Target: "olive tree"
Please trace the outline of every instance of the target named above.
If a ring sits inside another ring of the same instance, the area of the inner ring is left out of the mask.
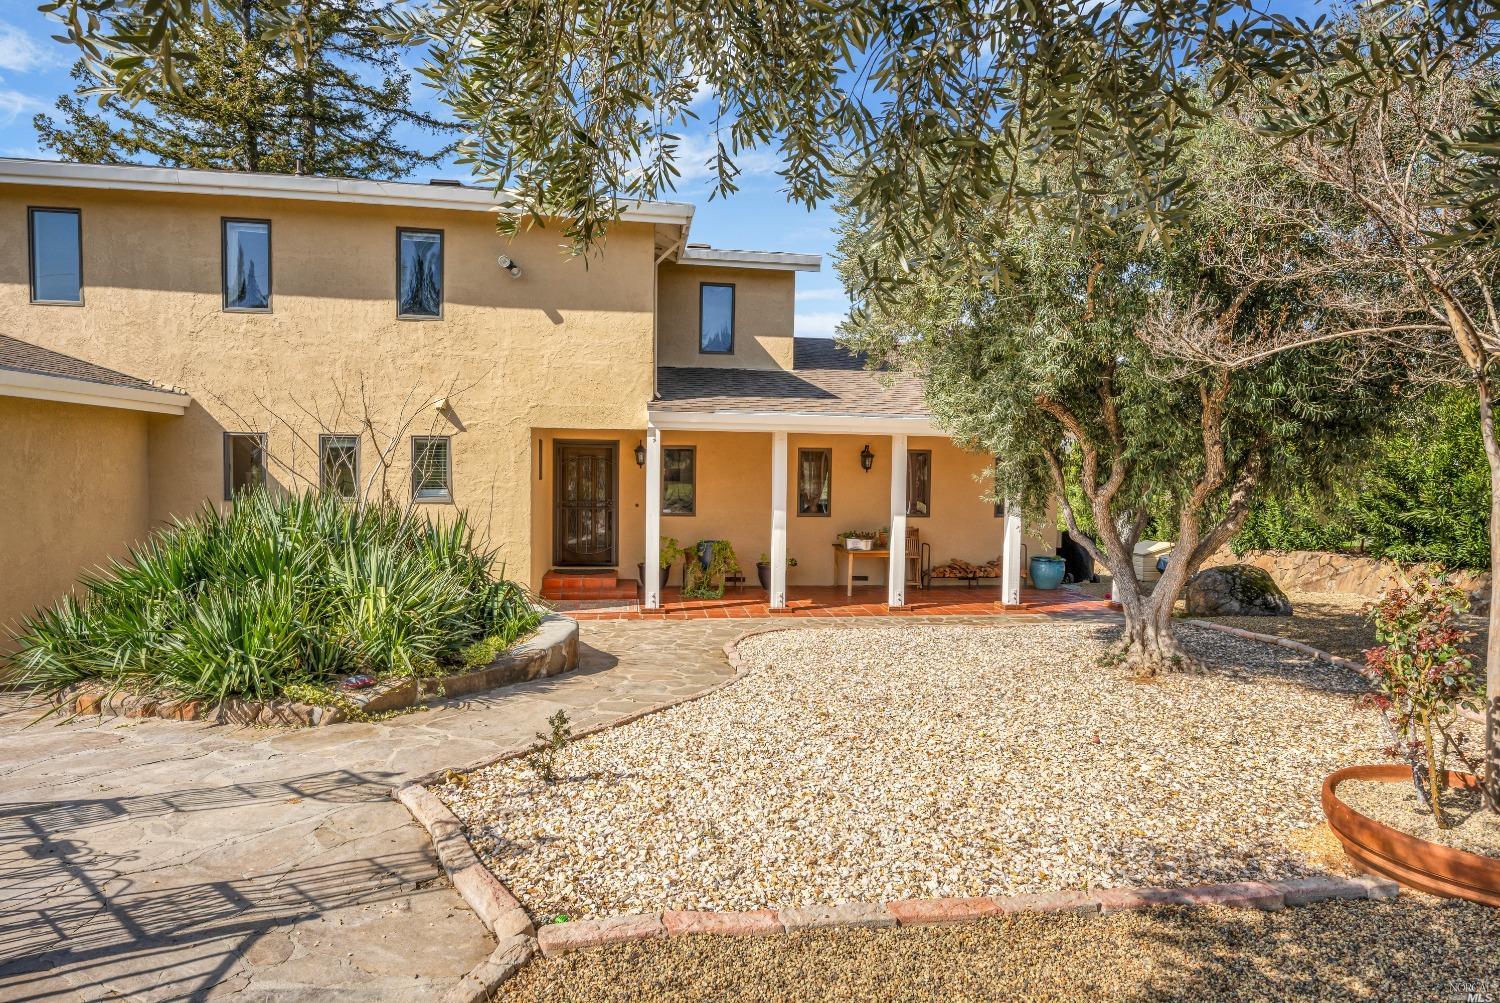
[[[1128,224],[1075,226],[1078,208],[1066,204],[1028,219],[1000,216],[986,233],[985,253],[1006,262],[1009,279],[984,288],[953,281],[941,268],[925,268],[889,295],[864,303],[841,333],[848,341],[920,374],[935,418],[960,441],[995,453],[998,488],[1036,517],[1056,498],[1068,528],[1110,573],[1126,618],[1121,658],[1142,677],[1188,661],[1171,630],[1173,607],[1190,574],[1237,532],[1257,491],[1281,484],[1336,476],[1385,425],[1403,373],[1387,353],[1330,341],[1252,361],[1220,362],[1158,352],[1159,327],[1173,327],[1188,341],[1235,343],[1318,329],[1332,319],[1305,305],[1293,285],[1239,279],[1216,264],[1219,247],[1260,247],[1266,256],[1298,255],[1311,266],[1321,251],[1275,217],[1250,214],[1215,192],[1231,189],[1227,180],[1259,166],[1222,127],[1193,139],[1182,161],[1203,196],[1172,244],[1144,243]],[[1151,525],[1177,540],[1167,571],[1150,592],[1137,582],[1132,564],[1133,546]],[[851,269],[873,252],[855,214],[844,225],[841,268]]]

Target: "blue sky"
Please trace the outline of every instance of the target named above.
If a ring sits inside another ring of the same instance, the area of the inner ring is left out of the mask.
[[[684,134],[683,151],[701,150],[704,155],[681,165],[685,179],[674,198],[698,205],[690,239],[730,248],[820,253],[825,256],[823,271],[797,275],[796,333],[801,336],[829,336],[848,308],[847,300],[831,266],[836,216],[830,206],[811,212],[788,204],[781,193],[773,156],[753,153],[741,159],[741,190],[730,198],[709,201],[706,174],[701,163],[710,148],[702,134]],[[68,72],[75,54],[70,47],[51,39],[55,22],[36,11],[30,0],[9,0],[0,14],[0,157],[48,157],[38,146],[31,122],[34,114],[51,111],[57,97],[72,90]],[[413,91],[419,102],[439,110],[420,84],[414,81]],[[465,174],[457,168],[429,174],[459,178]]]

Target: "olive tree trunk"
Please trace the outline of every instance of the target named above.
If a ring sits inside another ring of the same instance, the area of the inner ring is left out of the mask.
[[[1486,373],[1482,371],[1477,374],[1476,383],[1480,405],[1480,425],[1489,468],[1491,493],[1489,522],[1490,566],[1489,603],[1485,652],[1485,774],[1483,778],[1487,803],[1492,811],[1500,811],[1500,604],[1495,593],[1500,577],[1500,524],[1500,442],[1497,442],[1491,385]]]

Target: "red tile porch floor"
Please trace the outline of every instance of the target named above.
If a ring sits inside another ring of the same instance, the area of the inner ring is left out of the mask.
[[[730,588],[720,600],[682,599],[679,588],[664,589],[660,610],[643,610],[638,602],[556,602],[555,608],[578,620],[735,619],[799,617],[936,616],[973,616],[977,615],[1101,613],[1110,611],[1107,602],[1066,586],[1050,591],[1023,589],[1021,607],[1006,608],[999,603],[999,587],[943,587],[907,590],[908,605],[894,610],[886,606],[884,586],[856,588],[851,598],[842,587],[801,587],[790,590],[787,610],[772,611],[767,604],[767,593],[758,587]]]

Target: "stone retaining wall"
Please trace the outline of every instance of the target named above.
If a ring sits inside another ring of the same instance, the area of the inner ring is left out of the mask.
[[[1205,559],[1204,567],[1234,564],[1248,564],[1265,569],[1283,591],[1346,593],[1375,598],[1399,582],[1401,573],[1437,572],[1433,565],[1400,565],[1390,560],[1317,551],[1289,551],[1263,550],[1249,551],[1237,557],[1229,549],[1223,549]],[[1490,588],[1489,575],[1481,572],[1460,571],[1449,573],[1449,578],[1469,591],[1477,609],[1487,605]]]
[[[578,667],[578,622],[559,614],[548,614],[532,635],[482,668],[435,679],[396,679],[344,695],[353,710],[339,706],[326,707],[288,701],[254,701],[231,699],[220,702],[190,699],[172,699],[108,689],[96,683],[84,683],[69,687],[57,696],[67,713],[84,716],[157,717],[178,720],[209,720],[224,724],[297,727],[330,725],[357,717],[415,706],[428,698],[462,696],[556,674]]]

